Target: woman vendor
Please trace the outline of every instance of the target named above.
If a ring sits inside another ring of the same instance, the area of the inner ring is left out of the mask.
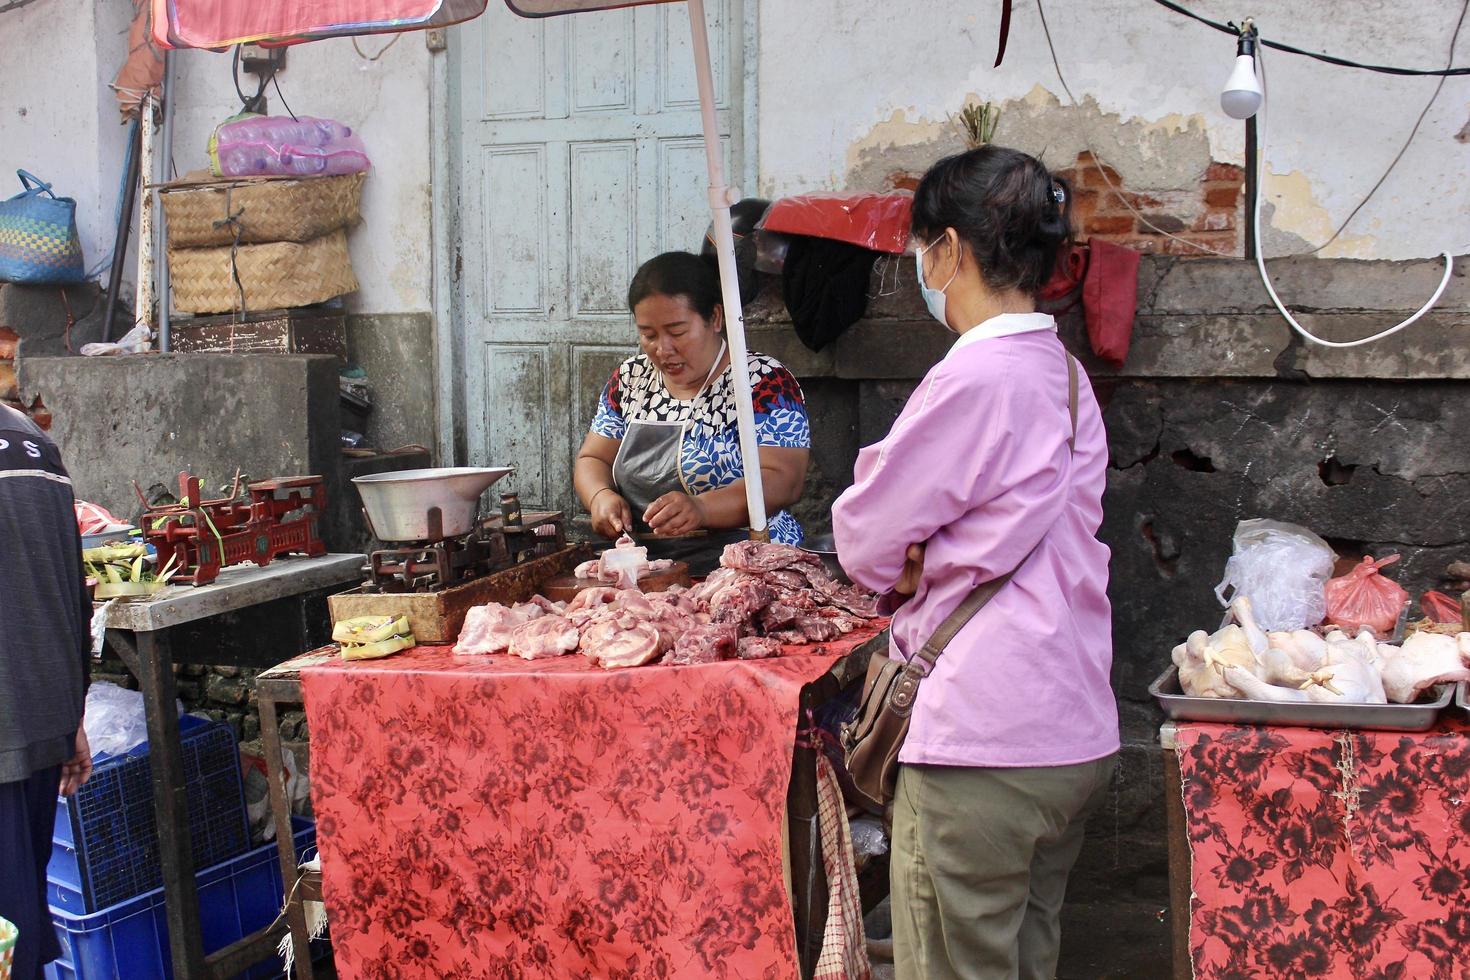
[[[689,561],[692,575],[706,574],[716,566],[725,544],[744,538],[749,519],[719,279],[710,261],[686,252],[667,252],[644,263],[629,287],[628,304],[636,324],[641,352],[623,362],[605,386],[574,468],[575,487],[596,532],[611,539],[628,532],[655,557]],[[801,495],[809,459],[810,431],[801,390],[793,375],[775,359],[751,351],[748,361],[752,388],[760,466],[771,541],[795,545],[802,540],[802,528],[787,510]]]
[[[854,580],[900,604],[892,624],[892,656],[912,658],[949,622],[963,622],[920,685],[900,755],[890,867],[898,980],[1008,977],[1035,980],[1056,976],[1060,913],[1069,873],[1082,845],[1084,821],[1106,798],[1119,745],[1116,705],[1110,685],[1111,615],[1107,593],[1109,549],[1097,539],[1108,455],[1103,422],[1092,390],[1060,342],[1053,317],[1036,311],[1036,298],[1069,234],[1067,187],[1032,156],[987,145],[934,164],[914,192],[912,227],[920,288],[930,313],[958,337],[946,355],[926,376],[883,441],[860,451],[852,487],[834,505],[834,531],[841,564]],[[988,582],[999,585],[978,613],[967,599]]]

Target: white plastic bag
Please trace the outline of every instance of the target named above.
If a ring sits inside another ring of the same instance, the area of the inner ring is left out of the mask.
[[[1287,631],[1308,628],[1321,622],[1326,612],[1325,584],[1332,575],[1336,555],[1325,541],[1313,532],[1297,525],[1265,519],[1239,521],[1233,539],[1233,554],[1227,562],[1223,579],[1216,589],[1217,597],[1223,606],[1242,594],[1249,598],[1258,624],[1266,631]]]
[[[94,758],[100,754],[120,756],[148,740],[144,701],[141,692],[131,691],[107,682],[95,682],[89,686],[85,705],[84,728]],[[178,714],[183,714],[183,703],[176,702]]]
[[[148,324],[137,324],[117,342],[109,342],[89,343],[82,346],[80,353],[84,356],[106,356],[145,353],[151,350],[151,330]]]

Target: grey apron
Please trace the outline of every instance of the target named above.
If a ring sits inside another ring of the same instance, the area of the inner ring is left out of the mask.
[[[648,535],[652,531],[641,518],[653,501],[671,492],[690,494],[680,471],[681,448],[689,420],[687,416],[680,420],[629,419],[613,465],[613,478],[617,490],[628,502],[634,517],[634,535]],[[745,530],[717,530],[682,538],[639,538],[638,545],[647,547],[650,558],[686,561],[694,577],[707,575],[716,568],[725,545],[748,538]],[[690,401],[690,409],[711,383],[725,350],[723,345],[703,386]]]

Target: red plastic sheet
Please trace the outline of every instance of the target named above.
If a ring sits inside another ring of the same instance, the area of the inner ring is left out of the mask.
[[[1195,977],[1204,980],[1244,977],[1311,978],[1413,978],[1459,980],[1470,939],[1470,806],[1470,727],[1449,721],[1438,730],[1423,734],[1333,732],[1308,729],[1180,725],[1177,740],[1192,866],[1190,950]]]
[[[905,194],[857,194],[816,193],[779,199],[773,203],[759,226],[768,231],[837,240],[885,253],[900,254],[907,248],[912,212],[912,196]]]
[[[575,656],[530,662],[503,657],[454,657],[447,647],[423,647],[385,660],[332,663],[302,671],[313,748],[312,787],[336,967],[343,979],[391,977],[789,978],[796,975],[793,920],[781,870],[782,823],[801,688],[827,671],[837,656],[876,634],[871,629],[801,655],[762,661],[604,671]]]
[[[241,42],[288,44],[339,36],[393,32],[448,26],[482,15],[488,0],[249,0],[245,2],[221,2],[217,0],[150,0],[153,12],[153,38],[160,47],[183,48],[222,48]]]

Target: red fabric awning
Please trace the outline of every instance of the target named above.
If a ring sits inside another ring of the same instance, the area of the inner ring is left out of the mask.
[[[153,0],[153,37],[158,46],[174,48],[222,48],[239,43],[290,44],[339,36],[397,32],[442,27],[479,17],[484,11],[488,0],[254,0],[248,3],[221,3],[216,0]]]

